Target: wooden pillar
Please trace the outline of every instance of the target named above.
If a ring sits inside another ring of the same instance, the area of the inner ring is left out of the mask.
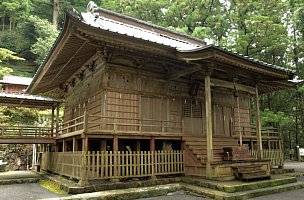
[[[82,151],[87,152],[88,152],[88,138],[85,134],[83,138],[82,136]]]
[[[51,133],[53,137],[54,131],[54,118],[55,108],[56,107],[52,106],[52,110],[51,121]]]
[[[77,151],[78,149],[77,145],[77,141],[76,137],[73,137],[73,152]]]
[[[116,134],[113,139],[113,149],[114,153],[116,151],[118,151],[118,137]]]
[[[207,141],[207,154],[206,173],[206,177],[207,179],[211,179],[213,175],[211,165],[212,160],[213,162],[213,140],[212,142],[213,137],[212,118],[212,111],[211,92],[211,86],[210,77],[211,73],[206,73],[204,78],[205,82],[205,96],[206,116],[206,121]]]
[[[63,138],[62,147],[62,152],[66,152],[66,143],[64,139]]]
[[[101,140],[100,151],[106,151],[106,140],[102,139],[104,140]]]
[[[114,159],[114,176],[117,176],[118,174],[118,136],[116,135],[114,135],[113,142]],[[119,181],[119,179],[112,179],[111,181],[115,182]]]
[[[136,143],[136,151],[138,151],[138,153],[141,149],[141,147],[140,140],[137,140]]]
[[[155,151],[155,139],[153,136],[150,140],[150,150],[151,152]]]
[[[58,137],[59,131],[59,103],[56,108],[56,137]]]
[[[258,88],[256,84],[255,89],[255,98],[254,98],[256,113],[256,127],[257,143],[257,154],[258,160],[262,160],[263,158],[262,148],[262,144],[261,127],[260,116],[259,101],[259,97]]]
[[[150,149],[151,159],[151,163],[152,177],[150,178],[155,179],[156,179],[155,172],[155,163],[154,165],[155,161],[155,138],[153,137],[151,137],[150,142]]]

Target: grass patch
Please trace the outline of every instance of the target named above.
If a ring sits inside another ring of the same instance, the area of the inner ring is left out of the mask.
[[[61,189],[59,185],[52,181],[50,180],[44,179],[39,182],[40,186],[50,191],[51,192],[52,192],[59,195],[66,195],[67,193],[67,192]]]

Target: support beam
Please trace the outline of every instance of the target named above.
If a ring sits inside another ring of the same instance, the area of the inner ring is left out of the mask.
[[[207,179],[211,179],[213,175],[211,165],[212,160],[213,162],[213,143],[212,139],[213,139],[212,120],[212,111],[211,92],[211,88],[210,73],[206,73],[204,78],[205,82],[205,96],[206,116],[206,121],[207,141],[207,154],[206,173],[206,177]]]
[[[259,98],[258,87],[256,84],[255,91],[255,96],[254,100],[256,112],[256,128],[257,142],[257,146],[258,160],[262,160],[263,159],[262,152],[262,144],[261,127],[260,115],[259,102]]]
[[[240,91],[247,92],[251,94],[255,94],[255,89],[256,88],[245,85],[243,85],[227,81],[216,79],[212,78],[211,81],[211,86],[214,87],[219,87],[226,88],[234,90],[235,88],[236,87],[238,91]]]
[[[169,76],[168,80],[171,81],[169,80],[174,80],[183,76],[196,72],[201,70],[201,66],[199,65],[198,65],[191,67],[187,67],[187,68],[174,73]]]

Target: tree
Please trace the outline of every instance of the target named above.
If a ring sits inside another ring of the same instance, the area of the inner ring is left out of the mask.
[[[13,54],[15,54],[15,53],[9,50],[2,48],[0,48],[0,76],[1,78],[5,75],[10,73],[14,71],[10,68],[4,67],[1,65],[1,62],[11,60],[24,60],[24,59],[19,57]]]
[[[36,16],[30,16],[29,19],[28,26],[32,27],[33,32],[34,30],[34,34],[36,37],[36,42],[31,46],[31,50],[37,57],[35,61],[37,64],[41,64],[46,55],[48,51],[51,47],[55,40],[59,32],[55,29],[55,28],[48,20],[42,19]]]
[[[3,28],[4,30],[5,18],[8,17],[9,19],[9,30],[12,30],[12,27],[17,25],[17,24],[26,20],[32,8],[31,5],[31,1],[29,0],[21,0],[23,1],[15,0],[3,0],[1,4],[0,2],[0,17],[2,18],[3,24]]]

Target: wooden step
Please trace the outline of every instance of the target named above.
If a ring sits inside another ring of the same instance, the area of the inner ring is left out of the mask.
[[[233,167],[232,167],[234,171],[235,176],[240,180],[245,181],[256,179],[261,179],[270,178],[270,174],[265,170],[261,169],[261,165],[245,165],[247,166]]]

